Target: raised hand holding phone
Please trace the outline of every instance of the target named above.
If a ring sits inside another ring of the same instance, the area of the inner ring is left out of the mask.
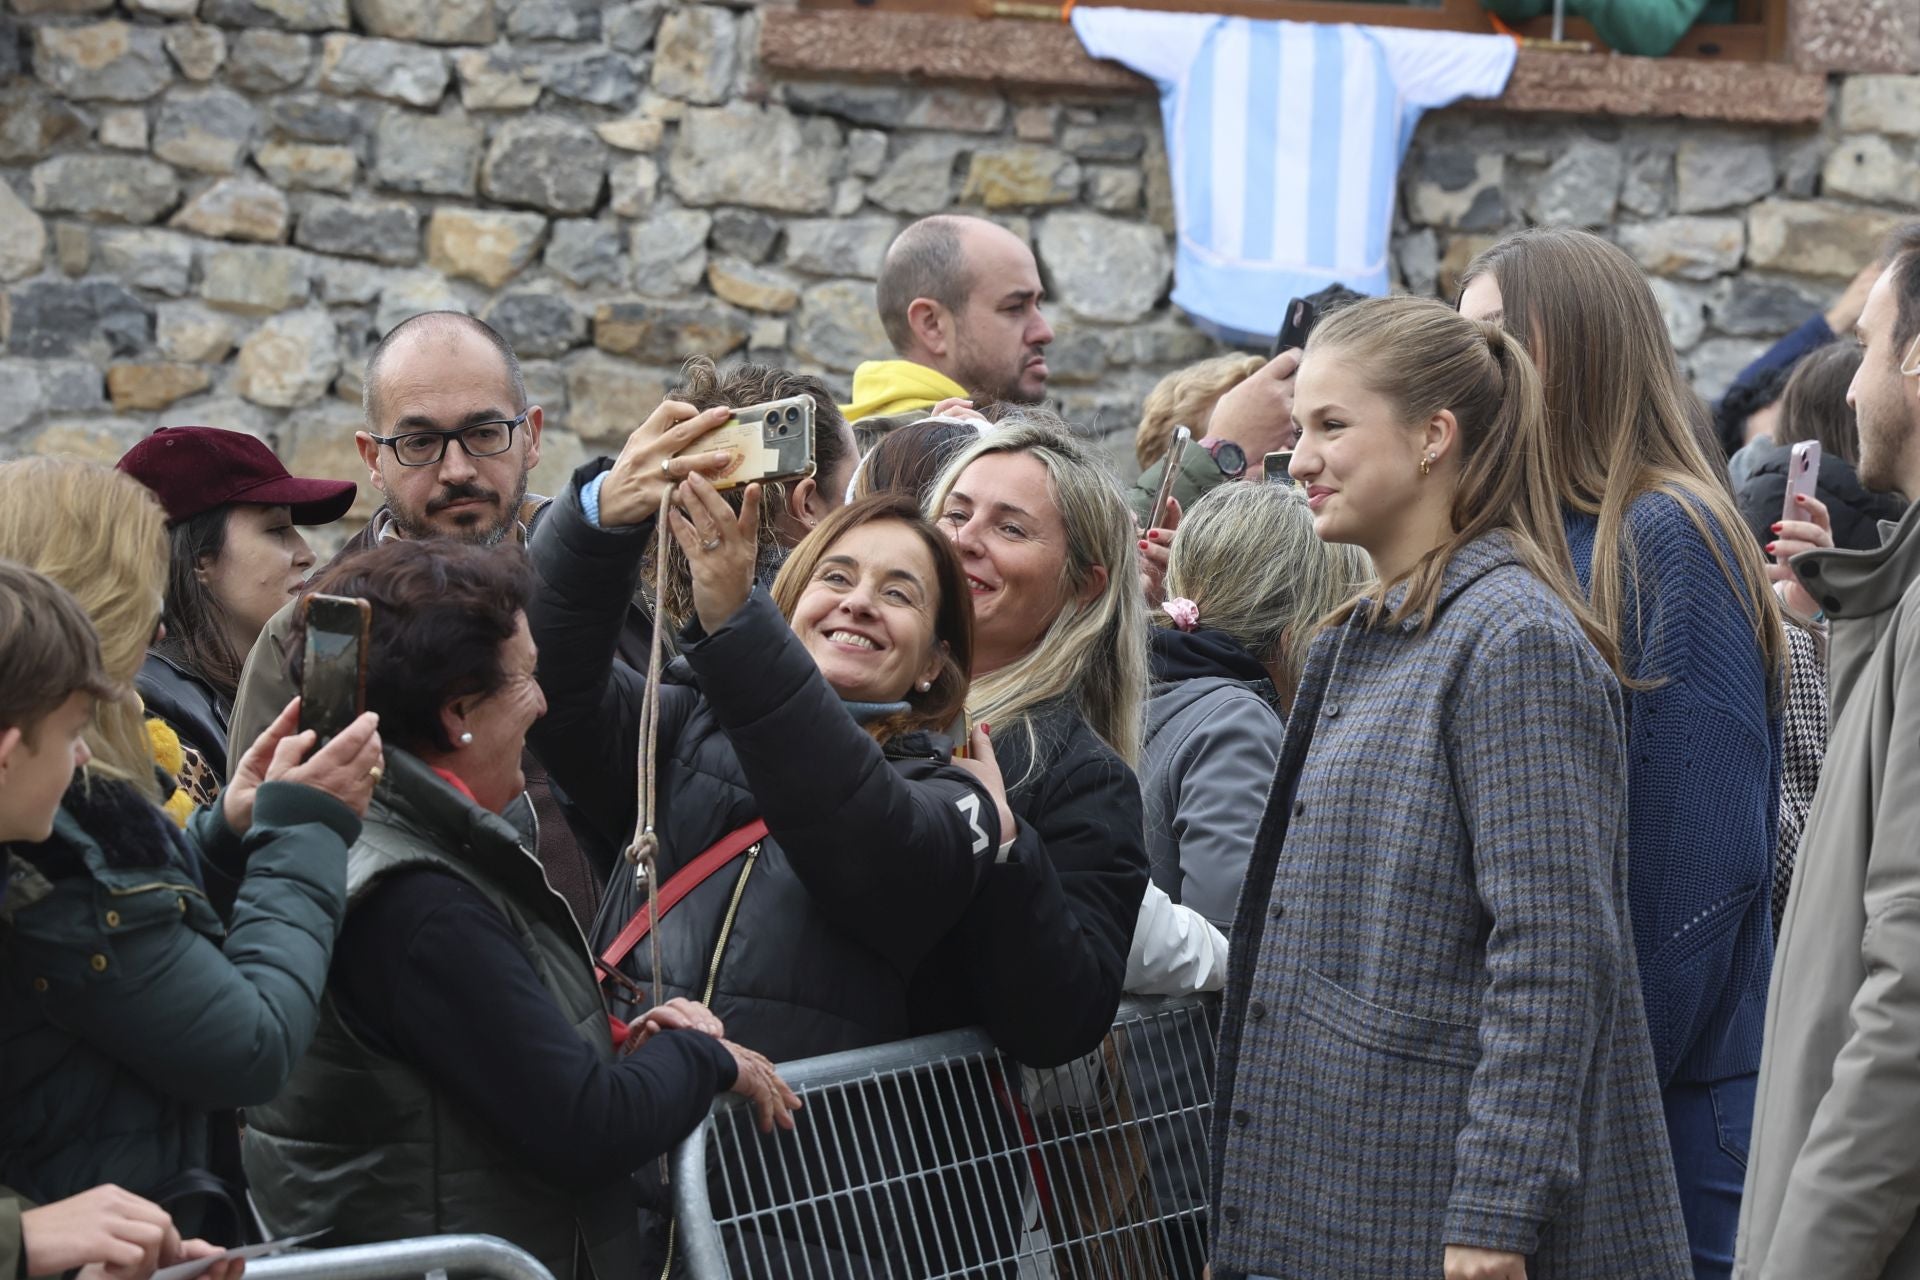
[[[757,555],[757,536],[762,489],[757,483],[747,485],[738,516],[703,475],[693,474],[675,492],[674,509],[668,517],[670,530],[689,561],[695,610],[702,627],[710,633],[720,628],[747,600],[752,591]]]
[[[599,517],[602,528],[618,528],[643,524],[656,516],[671,487],[693,473],[714,474],[734,466],[735,457],[724,449],[709,449],[690,456],[683,451],[727,421],[732,411],[723,405],[702,411],[683,401],[666,400],[631,434],[599,490]]]

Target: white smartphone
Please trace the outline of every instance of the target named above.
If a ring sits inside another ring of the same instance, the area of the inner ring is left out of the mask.
[[[1782,521],[1803,520],[1808,516],[1797,500],[1801,497],[1814,497],[1822,453],[1820,443],[1811,440],[1797,443],[1793,446],[1788,464],[1787,485],[1783,500]]]

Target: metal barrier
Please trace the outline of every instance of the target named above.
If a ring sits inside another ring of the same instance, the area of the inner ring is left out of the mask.
[[[549,1271],[528,1252],[496,1236],[472,1234],[428,1237],[373,1244],[299,1251],[247,1262],[246,1280],[411,1280],[415,1277],[484,1277],[488,1280],[555,1280]]]
[[[785,1064],[780,1073],[804,1100],[796,1132],[761,1135],[742,1101],[729,1094],[673,1156],[673,1183],[679,1242],[691,1280],[931,1280],[974,1276],[1026,1280],[1198,1280],[1205,1262],[1207,1131],[1212,1094],[1217,997],[1127,1001],[1099,1052],[1051,1071],[1022,1068],[994,1050],[983,1031],[959,1031]]]

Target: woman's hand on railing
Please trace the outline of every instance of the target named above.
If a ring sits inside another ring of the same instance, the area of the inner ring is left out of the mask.
[[[761,487],[756,484],[748,484],[737,516],[707,479],[694,474],[677,488],[669,523],[674,536],[689,561],[695,610],[702,627],[710,634],[718,630],[746,602],[752,590],[757,559]]]
[[[669,400],[662,403],[630,436],[603,483],[599,495],[599,524],[605,529],[643,524],[657,514],[670,487],[695,473],[721,474],[736,462],[735,454],[724,450],[680,458],[674,456],[729,420],[732,411],[725,406],[699,411],[685,402]]]
[[[779,1076],[772,1063],[761,1054],[729,1041],[721,1040],[734,1058],[739,1073],[731,1091],[745,1097],[754,1107],[761,1133],[771,1133],[776,1125],[790,1131],[796,1127],[791,1113],[803,1105],[802,1100]]]

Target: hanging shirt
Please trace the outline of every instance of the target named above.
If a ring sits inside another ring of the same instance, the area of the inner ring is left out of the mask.
[[[1333,25],[1085,6],[1072,10],[1071,25],[1091,56],[1116,60],[1158,83],[1178,222],[1174,302],[1190,314],[1219,327],[1263,340],[1278,330],[1286,302],[1336,283],[1375,296],[1388,290],[1388,248],[1399,165],[1422,111],[1465,97],[1493,98],[1502,93],[1516,60],[1517,44],[1509,37],[1372,26]]]

